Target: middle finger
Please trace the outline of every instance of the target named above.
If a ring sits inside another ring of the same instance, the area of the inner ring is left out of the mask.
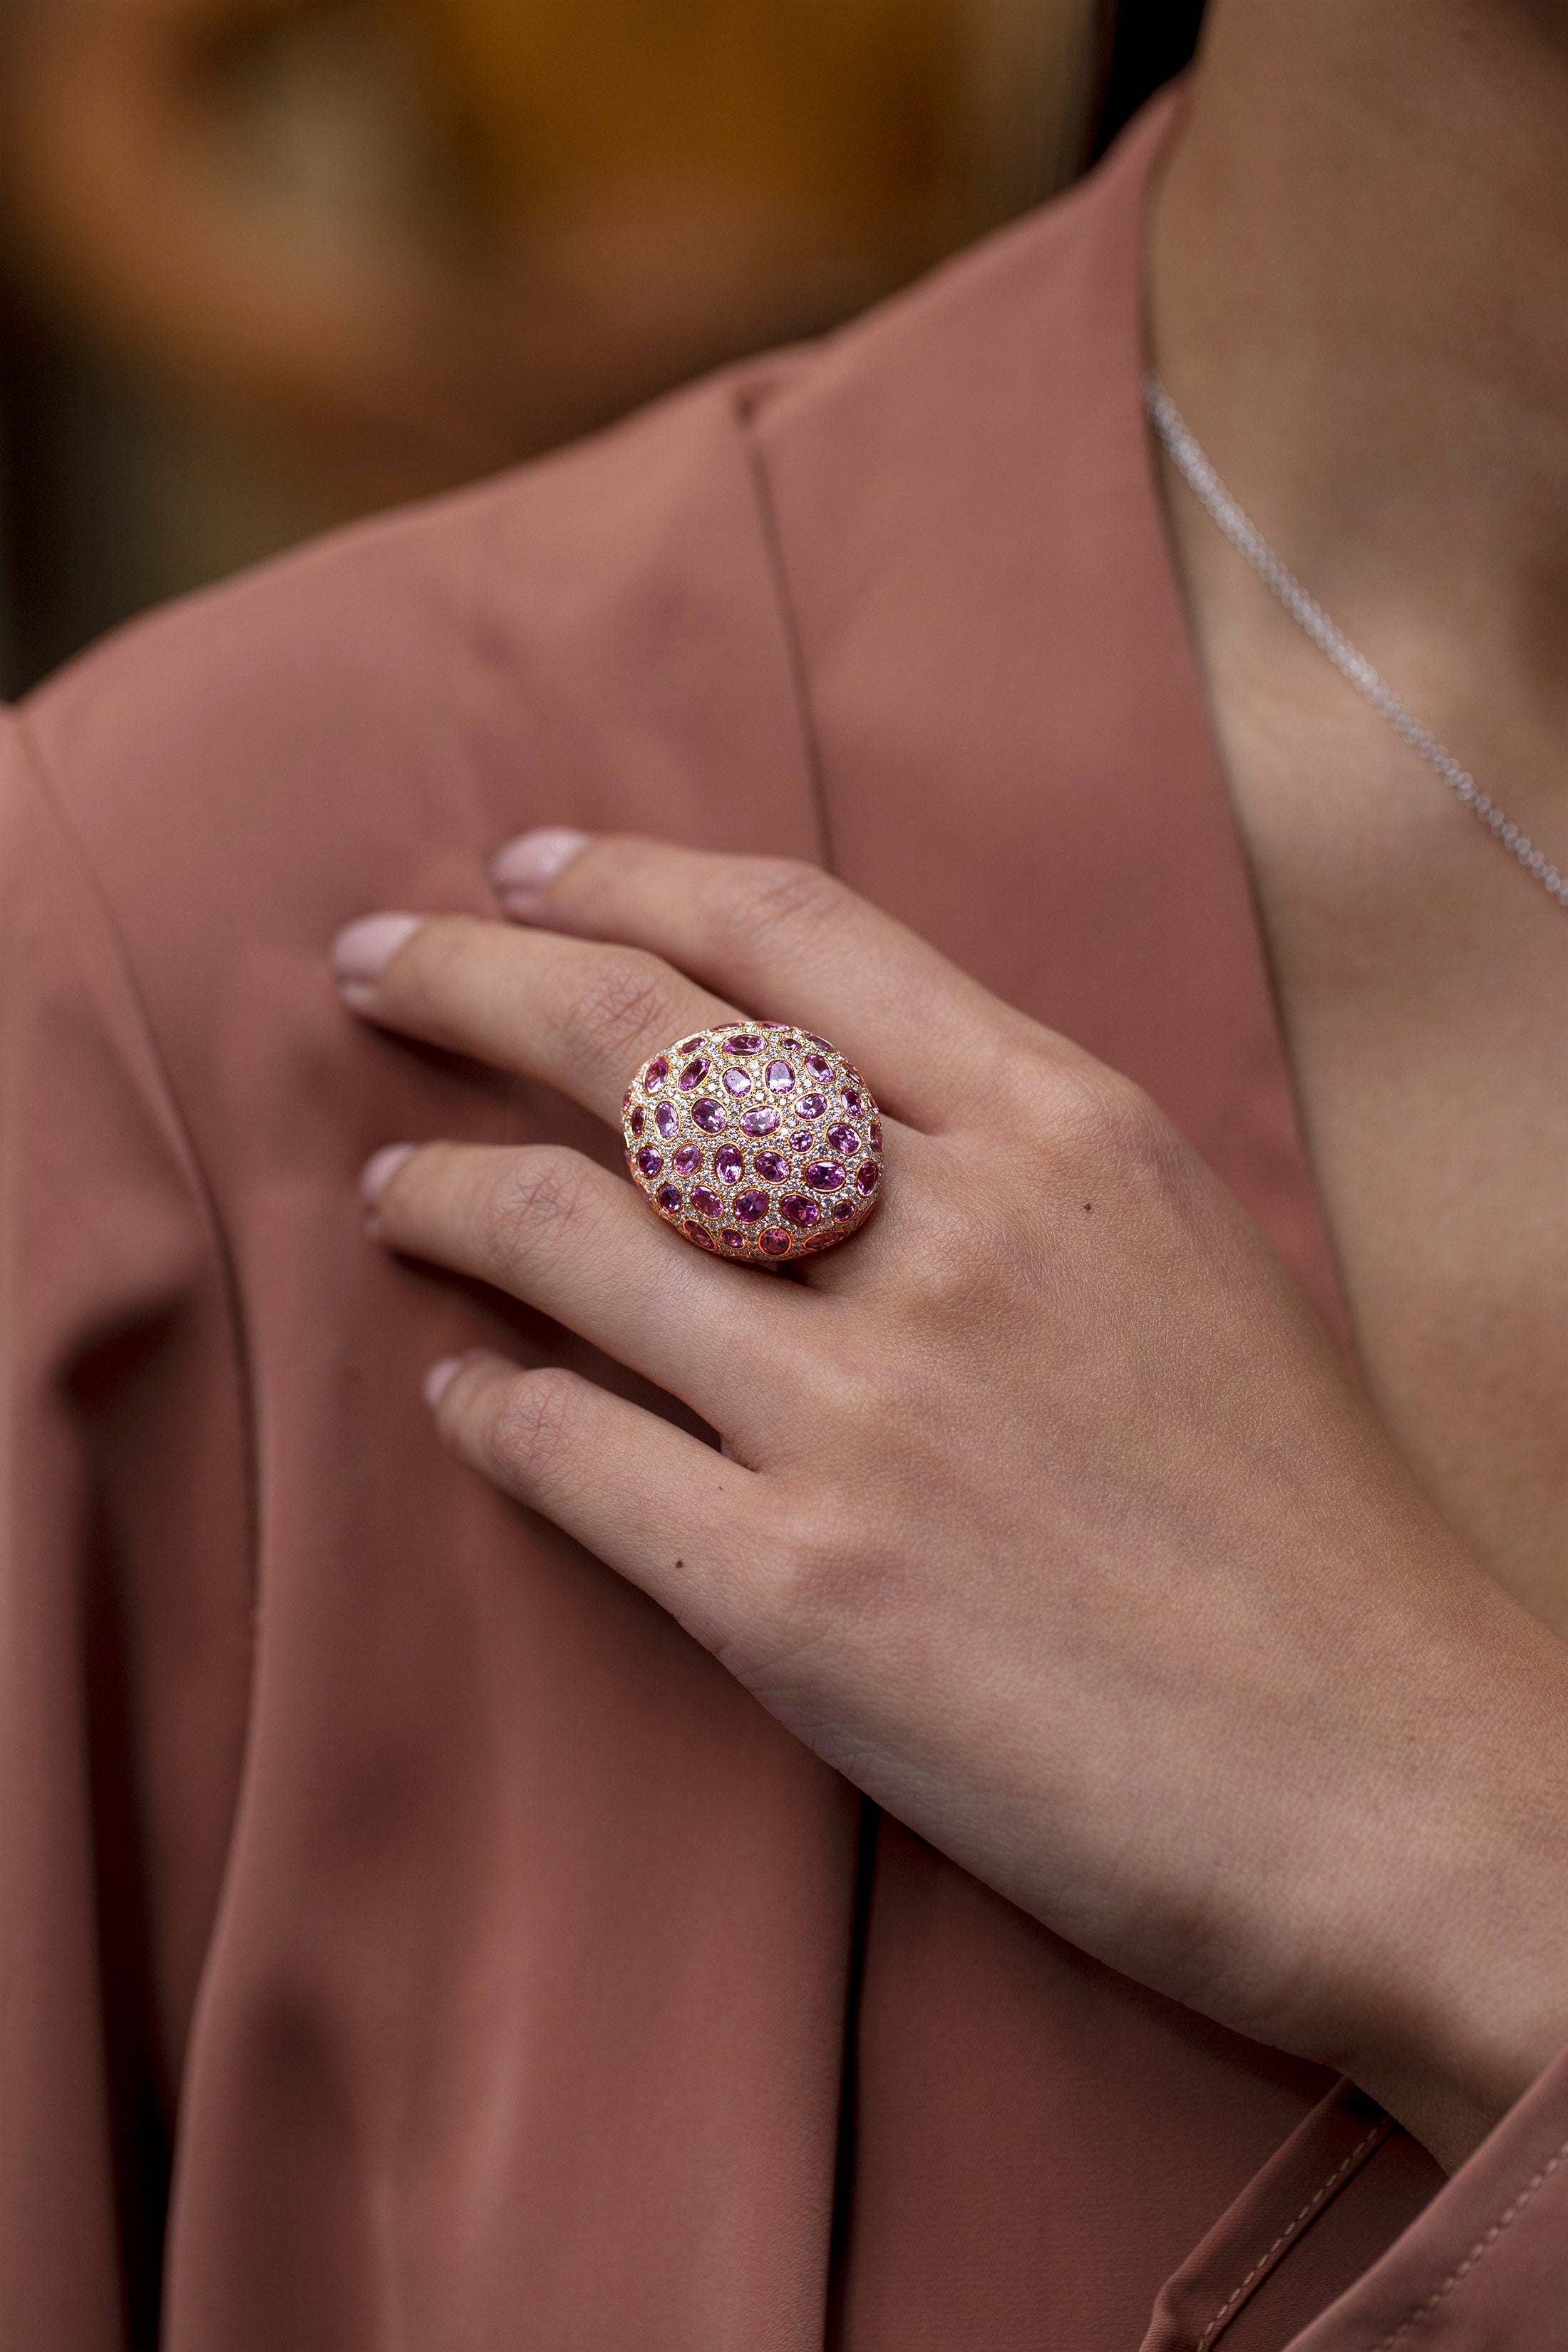
[[[377,916],[349,926],[334,943],[333,957],[342,992],[352,1008],[372,1021],[522,1076],[544,1081],[605,1118],[617,1123],[625,1087],[644,1062],[699,1029],[731,1024],[741,1012],[643,950],[587,941],[466,916],[431,918]]]

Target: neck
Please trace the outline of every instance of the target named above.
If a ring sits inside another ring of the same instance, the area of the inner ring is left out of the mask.
[[[1195,88],[1154,206],[1150,265],[1151,347],[1174,399],[1227,484],[1299,574],[1355,636],[1363,626],[1428,648],[1418,667],[1442,677],[1446,646],[1463,639],[1469,670],[1491,662],[1546,716],[1568,704],[1568,9],[1546,0],[1214,0]]]

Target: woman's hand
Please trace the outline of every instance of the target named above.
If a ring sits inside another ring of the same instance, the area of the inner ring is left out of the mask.
[[[630,1185],[568,1150],[431,1144],[378,1154],[366,1181],[384,1244],[488,1280],[557,1319],[685,1402],[723,1435],[725,1454],[573,1374],[474,1355],[430,1383],[452,1451],[654,1595],[802,1739],[930,1841],[1076,1945],[1246,2033],[1342,2068],[1387,2102],[1447,2161],[1465,2152],[1568,2039],[1568,1655],[1467,1558],[1420,1497],[1258,1232],[1146,1097],[986,993],[920,941],[811,867],[680,852],[648,841],[536,835],[502,854],[497,886],[522,928],[464,919],[370,918],[338,942],[345,996],[368,1019],[550,1083],[612,1121],[637,1066],[684,1034],[744,1014],[801,1024],[833,1040],[863,1071],[887,1111],[886,1201],[862,1234],[786,1280],[702,1255],[653,1215]]]

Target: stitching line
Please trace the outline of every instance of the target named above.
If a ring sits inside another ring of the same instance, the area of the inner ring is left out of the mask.
[[[1387,2127],[1382,2120],[1359,2143],[1284,2229],[1240,2282],[1195,2342],[1194,2352],[1203,2352],[1242,2298],[1284,2245],[1301,2229],[1359,2159]],[[1379,2347],[1375,2352],[1386,2352],[1386,2347]]]
[[[1472,2271],[1498,2242],[1501,2234],[1557,2169],[1568,2159],[1568,2139],[1525,2185],[1512,2203],[1471,2248],[1469,2252],[1429,2297],[1410,2311],[1394,2333],[1371,2348],[1371,2352],[1389,2352],[1426,2317],[1431,2314],[1458,2283]]]

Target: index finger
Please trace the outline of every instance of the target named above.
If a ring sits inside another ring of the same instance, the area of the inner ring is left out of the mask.
[[[699,852],[637,836],[584,836],[553,830],[521,835],[493,860],[490,877],[506,912],[516,920],[595,940],[616,940],[653,952],[762,1019],[790,1023],[829,1039],[862,1071],[880,1103],[903,1121],[932,1129],[943,1126],[990,1090],[999,1059],[1015,1052],[1022,1032],[1041,1042],[1045,1035],[913,933],[822,870],[796,861]]]

